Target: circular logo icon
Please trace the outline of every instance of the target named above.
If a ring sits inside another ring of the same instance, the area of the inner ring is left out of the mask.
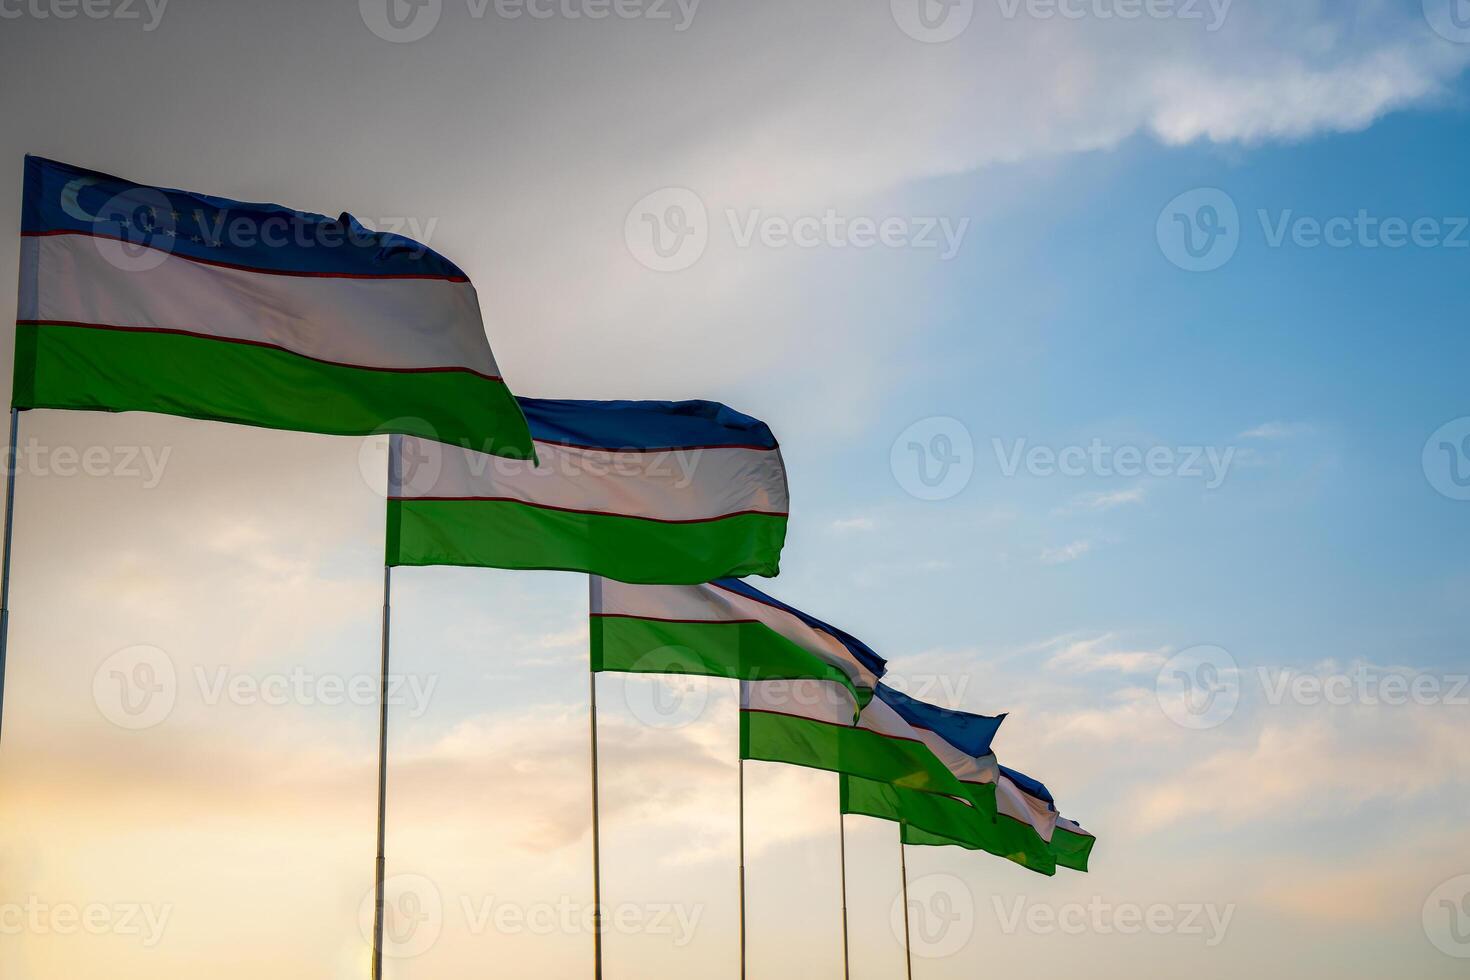
[[[624,231],[626,244],[635,259],[649,269],[660,272],[676,272],[689,268],[703,255],[709,240],[709,223],[705,205],[699,196],[687,188],[667,187],[647,195],[638,201],[627,214]]]
[[[93,243],[100,255],[114,267],[128,273],[145,273],[161,266],[173,251],[180,233],[178,208],[162,193],[151,188],[133,187],[111,196],[93,209],[88,188],[97,182],[97,178],[83,177],[69,182],[61,191],[61,207],[71,217],[90,222],[94,232]],[[199,241],[205,243],[203,236],[195,234]]]
[[[1425,19],[1433,30],[1443,38],[1456,43],[1470,43],[1470,0],[1423,0],[1423,11]]]
[[[710,699],[710,677],[689,673],[686,666],[694,655],[687,647],[667,646],[643,654],[630,669],[630,673],[656,675],[644,678],[624,678],[624,699],[632,715],[648,727],[658,729],[679,729],[694,723],[703,717]]]
[[[424,430],[433,428],[421,419],[403,418],[383,425],[384,434],[365,438],[360,445],[358,458],[359,470],[364,482],[376,496],[421,496],[432,495],[440,480],[445,462],[444,453],[455,450],[433,439],[399,434],[402,429]]]
[[[1238,209],[1232,198],[1223,191],[1215,188],[1199,188],[1181,194],[1168,203],[1161,212],[1156,223],[1156,234],[1159,247],[1166,258],[1179,268],[1192,272],[1206,272],[1218,269],[1231,260],[1239,247],[1241,226]]]
[[[160,724],[171,714],[177,699],[178,687],[175,667],[170,657],[159,648],[147,645],[136,645],[117,651],[104,660],[94,673],[93,684],[94,702],[103,716],[114,725],[129,730],[144,730]]]
[[[1470,960],[1470,874],[1455,877],[1443,883],[1430,894],[1423,907],[1422,918],[1425,934],[1432,944],[1447,956]]]
[[[946,958],[959,952],[970,942],[975,926],[974,897],[967,884],[955,875],[936,873],[910,880],[907,888],[908,898],[907,917],[904,908],[902,890],[895,898],[890,911],[890,922],[894,936],[902,943],[906,929],[909,948],[914,955],[928,959]]]
[[[1425,443],[1422,453],[1423,470],[1430,485],[1444,497],[1461,501],[1470,500],[1470,417],[1461,417],[1445,424],[1435,431]]]
[[[1156,697],[1162,711],[1171,721],[1187,729],[1200,730],[1215,728],[1231,718],[1238,706],[1241,690],[1239,669],[1232,655],[1219,646],[1199,645],[1177,652],[1161,668],[1156,679]]]
[[[406,43],[419,40],[428,35],[436,26],[442,13],[442,0],[359,0],[360,13],[365,24],[372,33],[383,40],[395,43]]]
[[[968,28],[973,18],[975,5],[974,0],[890,0],[891,13],[896,24],[907,36],[924,43],[942,43],[955,39]]]
[[[974,447],[970,432],[962,422],[950,417],[930,417],[915,422],[898,435],[890,449],[890,470],[901,487],[912,496],[922,500],[935,501],[952,498],[968,486],[974,470]]]
[[[383,932],[383,956],[390,959],[410,959],[427,953],[439,939],[443,928],[443,902],[437,886],[425,876],[410,874],[399,874],[387,878],[384,883]],[[373,937],[376,889],[369,889],[359,907],[359,924],[363,936],[371,948]]]

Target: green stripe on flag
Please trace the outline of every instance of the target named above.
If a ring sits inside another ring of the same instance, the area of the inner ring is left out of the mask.
[[[494,447],[485,451],[504,457],[534,458],[525,418],[504,383],[464,371],[388,371],[331,364],[275,348],[182,334],[29,323],[17,325],[13,402],[16,407],[110,411],[142,411],[280,429],[338,435],[367,435],[391,430],[443,441]]]
[[[840,683],[858,699],[860,694],[845,673],[761,623],[745,621],[673,622],[632,617],[599,615],[590,619],[591,670],[640,673],[709,675],[750,681],[784,679],[815,679]],[[869,700],[872,692],[864,691],[859,704]]]
[[[1090,855],[1096,840],[1092,835],[1077,834],[1059,827],[1054,831],[1051,847],[1058,865],[1076,871],[1087,872]]]
[[[917,790],[967,797],[977,788],[960,782],[926,745],[912,740],[888,737],[869,730],[765,711],[741,711],[741,758],[789,764],[861,776]]]
[[[930,846],[957,846],[994,854],[1041,874],[1054,875],[1058,862],[1047,844],[1031,827],[997,813],[994,802],[994,787],[973,787],[986,792],[972,792],[967,796],[976,802],[974,806],[950,797],[845,775],[841,781],[841,812],[900,822],[903,844]]]
[[[762,514],[743,514],[705,522],[677,523],[614,515],[555,510],[515,501],[390,499],[388,503],[388,565],[459,565],[529,570],[537,569],[585,572],[636,584],[699,584],[723,577],[776,576],[786,531],[786,517]]]

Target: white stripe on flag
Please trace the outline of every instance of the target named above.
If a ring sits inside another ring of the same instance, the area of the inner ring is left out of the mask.
[[[493,377],[500,375],[483,328],[476,292],[471,284],[432,279],[388,279],[297,276],[211,266],[174,254],[163,256],[155,267],[127,271],[104,256],[106,249],[126,249],[125,244],[83,235],[67,234],[22,238],[18,320],[161,329],[278,347],[310,358],[357,367],[387,369],[462,368]]]
[[[406,437],[394,443],[402,478],[390,487],[390,496],[408,498],[474,499],[510,499],[540,506],[670,521],[700,521],[751,511],[785,515],[788,506],[783,465],[779,451],[733,448],[715,448],[621,453],[568,447],[536,441],[537,462],[510,460],[467,449]]]
[[[858,686],[870,689],[876,686],[877,676],[855,658],[846,646],[829,633],[815,628],[789,612],[712,584],[687,586],[633,585],[605,580],[600,602],[593,607],[593,613],[679,621],[713,622],[749,620],[761,623],[789,641],[841,670]]]

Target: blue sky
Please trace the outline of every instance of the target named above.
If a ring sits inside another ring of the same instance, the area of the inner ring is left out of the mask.
[[[1470,574],[1463,548],[1470,504],[1443,493],[1449,465],[1430,434],[1470,415],[1464,378],[1469,247],[1271,245],[1275,227],[1366,214],[1470,241],[1467,47],[1435,34],[1417,1],[1234,3],[1218,32],[1184,20],[1048,19],[981,2],[958,38],[931,45],[901,30],[903,4],[701,4],[685,32],[653,19],[507,18],[446,0],[426,37],[402,42],[378,35],[362,5],[168,5],[153,29],[124,19],[18,17],[1,23],[0,102],[9,121],[0,178],[17,186],[23,151],[156,183],[417,227],[476,282],[494,350],[515,389],[539,397],[715,397],[772,424],[792,476],[792,530],[779,579],[760,586],[869,641],[911,691],[969,710],[1012,712],[995,742],[1002,761],[1039,777],[1100,840],[1092,874],[1043,880],[983,856],[911,849],[917,916],[958,900],[966,915],[925,943],[915,977],[962,977],[983,969],[1110,976],[1461,976],[1465,953],[1439,903],[1470,895],[1470,773],[1462,750]],[[117,930],[86,938],[33,928],[0,942],[0,974],[35,980],[107,967],[115,977],[363,976],[362,899],[371,881],[376,713],[371,704],[209,696],[220,677],[369,679],[376,672],[382,504],[374,489],[380,444],[141,417],[31,412],[22,431],[45,447],[167,450],[161,481],[22,472],[0,795],[0,913],[32,901],[170,910],[157,944]],[[489,930],[471,914],[490,898],[525,911],[588,897],[585,582],[573,575],[406,568],[395,577],[394,662],[428,693],[393,714],[389,872],[429,882],[444,908],[430,947],[392,962],[395,978],[477,975],[489,961],[535,976],[584,976],[589,944],[583,932]],[[698,914],[687,944],[647,929],[609,939],[609,976],[734,975],[734,712],[729,686],[602,679],[608,900]],[[753,765],[748,773],[754,976],[837,975],[835,784],[827,774]],[[898,879],[891,826],[848,821],[857,977],[895,974],[902,958],[890,921]],[[817,219],[948,226],[959,248],[741,245],[747,222]],[[94,682],[139,644],[160,652],[177,683],[167,715],[143,731],[118,727]],[[1045,916],[1103,905],[1229,914],[1218,943],[1185,928],[1120,936],[1113,918],[1072,933],[1008,922],[1016,902]],[[1168,450],[1166,475],[1006,473],[1008,453],[1076,449]],[[692,193],[708,246],[679,269],[660,272],[629,226]],[[1234,254],[1213,271],[1187,272],[1168,230],[1223,201],[1234,207]],[[1424,703],[1323,702],[1310,685],[1388,674],[1439,686]],[[1170,678],[1221,652],[1235,710],[1200,719]],[[940,499],[919,499],[916,463],[937,434],[969,438]],[[657,725],[651,699],[679,694],[675,723]]]

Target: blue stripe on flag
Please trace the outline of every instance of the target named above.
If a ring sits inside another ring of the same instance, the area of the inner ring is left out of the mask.
[[[931,731],[969,756],[979,757],[991,754],[991,742],[1006,715],[987,716],[948,709],[917,700],[884,684],[879,684],[874,695],[887,703],[898,715],[911,724]]]
[[[1000,772],[1011,780],[1020,789],[1028,795],[1041,800],[1048,804],[1050,809],[1055,811],[1054,798],[1045,785],[1030,777],[1004,766],[999,766]]]
[[[770,605],[794,616],[810,627],[826,632],[845,646],[855,659],[876,676],[882,676],[886,671],[886,661],[864,643],[847,633],[786,604],[735,578],[716,579],[712,584],[748,598]]]
[[[616,451],[740,447],[776,449],[777,442],[766,423],[713,401],[603,401],[518,398],[534,439],[550,443]]]
[[[76,232],[147,246],[206,263],[259,271],[304,275],[467,279],[457,266],[419,242],[396,234],[369,231],[348,214],[334,219],[270,204],[246,203],[184,191],[142,185],[117,177],[29,155],[25,159],[24,197],[21,229],[23,236]]]

